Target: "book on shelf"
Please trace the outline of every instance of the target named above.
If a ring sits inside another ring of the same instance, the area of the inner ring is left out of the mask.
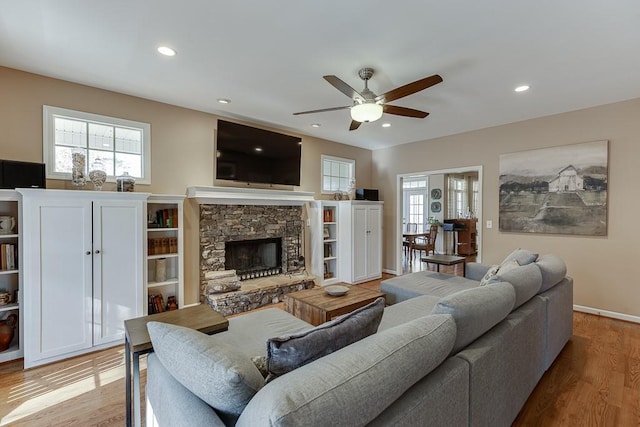
[[[160,209],[155,212],[155,222],[149,225],[152,228],[178,228],[178,208],[172,208],[170,209]]]
[[[162,294],[154,294],[148,296],[148,314],[153,314],[160,313],[165,311],[165,306],[164,299]]]
[[[177,237],[164,237],[160,238],[148,238],[148,255],[174,254],[178,253],[178,241]]]
[[[15,270],[17,265],[17,251],[16,245],[8,243],[4,243],[0,245],[0,270]]]

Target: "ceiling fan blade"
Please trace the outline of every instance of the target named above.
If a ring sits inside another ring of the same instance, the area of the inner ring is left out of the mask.
[[[293,113],[293,115],[298,115],[314,113],[324,112],[340,110],[346,109],[350,109],[352,107],[350,106],[345,106],[341,107],[335,107],[322,109],[306,111]]]
[[[383,107],[383,112],[385,113],[397,115],[402,116],[418,118],[423,118],[427,117],[430,113],[422,111],[405,107],[389,105],[384,104]]]
[[[349,130],[352,131],[358,129],[361,124],[362,123],[354,120],[353,119],[350,125]]]
[[[375,100],[377,102],[382,101],[387,103],[423,90],[439,83],[443,81],[442,77],[436,74],[394,89],[376,97]]]
[[[362,95],[338,77],[334,75],[328,75],[322,77],[333,86],[341,92],[349,97],[354,100],[358,98],[365,99]]]

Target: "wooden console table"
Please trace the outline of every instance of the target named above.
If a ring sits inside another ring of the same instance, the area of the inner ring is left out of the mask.
[[[205,304],[199,305],[178,310],[164,312],[142,317],[125,320],[125,375],[126,397],[126,426],[130,427],[132,423],[132,391],[133,393],[133,407],[135,426],[141,426],[139,356],[153,351],[152,343],[147,330],[147,323],[151,321],[157,321],[194,329],[209,335],[228,330],[228,321],[224,316]],[[132,368],[131,363],[133,355],[133,385],[131,373]]]

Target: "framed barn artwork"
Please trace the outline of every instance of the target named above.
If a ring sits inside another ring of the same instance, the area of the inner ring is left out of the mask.
[[[605,236],[607,233],[608,141],[589,142],[499,155],[499,227],[500,231],[511,232]]]

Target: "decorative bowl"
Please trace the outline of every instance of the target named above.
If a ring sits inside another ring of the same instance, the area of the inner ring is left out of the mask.
[[[331,286],[326,286],[324,289],[326,293],[332,296],[342,296],[348,293],[349,289],[347,286],[339,285],[329,285]]]

